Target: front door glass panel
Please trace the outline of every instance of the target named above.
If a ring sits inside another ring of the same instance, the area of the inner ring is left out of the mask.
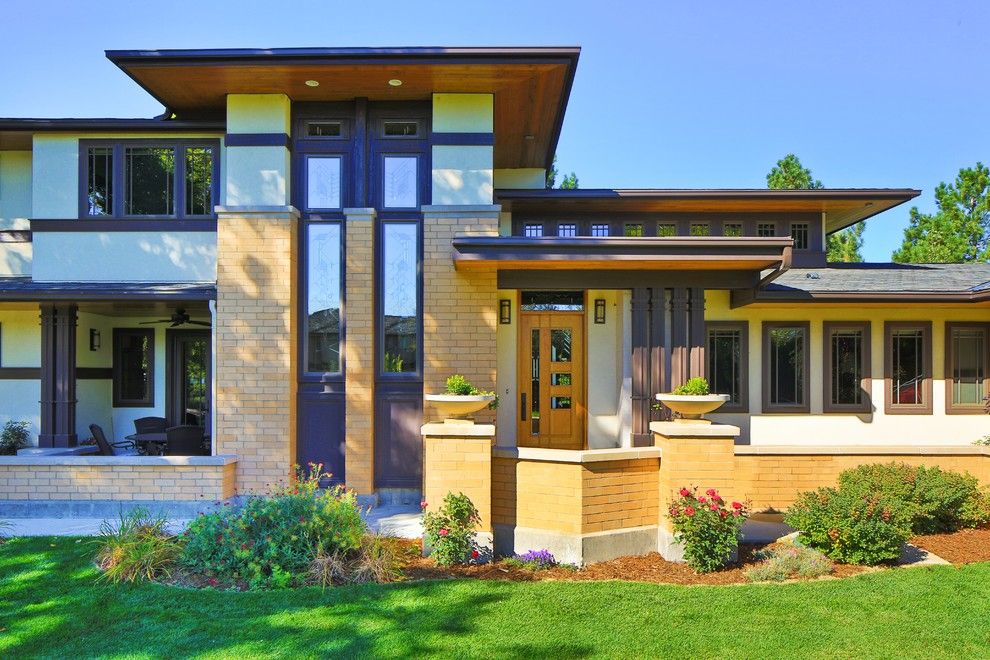
[[[553,329],[551,332],[551,362],[571,362],[571,356],[572,332],[568,329]]]
[[[530,398],[531,404],[530,414],[531,422],[531,434],[538,435],[540,431],[540,409],[539,402],[541,394],[540,389],[540,329],[532,329],[531,370],[531,394]]]

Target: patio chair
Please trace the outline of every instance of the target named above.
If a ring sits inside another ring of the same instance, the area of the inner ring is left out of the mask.
[[[205,455],[203,446],[205,429],[201,426],[189,425],[180,425],[166,429],[166,442],[164,455],[169,456],[196,456]]]
[[[150,416],[139,418],[134,420],[134,424],[137,434],[152,433],[164,433],[167,427],[167,423],[165,417],[159,417]]]
[[[102,428],[96,424],[91,424],[89,427],[90,431],[98,446],[100,455],[108,456],[125,455],[131,452],[117,452],[116,449],[134,449],[135,445],[132,441],[121,441],[112,443],[108,441]]]

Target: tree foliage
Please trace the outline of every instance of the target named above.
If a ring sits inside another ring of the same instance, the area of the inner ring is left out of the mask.
[[[941,182],[935,189],[937,211],[931,214],[921,213],[917,207],[910,208],[910,224],[905,230],[901,247],[893,253],[893,261],[905,263],[951,263],[984,262],[990,260],[990,168],[977,161],[975,167],[960,169],[953,183]]]
[[[766,177],[767,185],[769,189],[824,189],[822,182],[814,178],[810,169],[803,166],[795,154],[787,154],[784,158],[779,160]],[[861,251],[863,243],[864,222],[859,222],[852,226],[826,236],[826,259],[831,262],[863,262]]]
[[[546,176],[546,188],[551,189],[557,187],[560,189],[579,189],[579,182],[576,173],[572,171],[564,176],[559,187],[555,183],[560,173],[557,168],[557,157],[555,154],[552,165]]]

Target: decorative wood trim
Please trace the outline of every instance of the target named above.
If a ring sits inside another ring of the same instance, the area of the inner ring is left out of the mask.
[[[945,348],[944,355],[945,411],[946,415],[986,414],[985,404],[966,405],[954,404],[952,394],[954,381],[952,368],[954,359],[954,354],[952,344],[952,331],[956,329],[971,328],[984,330],[986,334],[984,340],[984,394],[990,393],[990,322],[972,322],[953,321],[945,323],[944,333]]]
[[[767,414],[778,413],[783,414],[810,413],[810,343],[811,335],[809,321],[763,321],[762,326],[762,381],[761,385],[762,393],[762,413]],[[804,399],[801,403],[792,405],[770,404],[770,386],[771,382],[770,373],[769,345],[770,331],[778,328],[798,328],[804,330],[804,347],[802,385]]]
[[[470,132],[458,133],[433,132],[430,137],[430,141],[433,146],[494,146],[495,141],[493,133]]]
[[[178,219],[96,219],[88,217],[83,217],[78,219],[31,219],[31,233],[59,232],[217,232],[217,219],[182,220]]]
[[[872,336],[871,323],[867,321],[824,321],[823,326],[823,413],[867,413],[873,411],[872,396]],[[853,404],[834,404],[831,399],[831,393],[833,382],[833,376],[831,368],[832,358],[832,347],[831,336],[832,332],[844,329],[856,329],[862,332],[863,341],[861,359],[861,366],[862,376],[860,386],[864,395],[862,403],[857,405]]]
[[[719,408],[717,412],[730,412],[749,413],[749,339],[748,335],[749,325],[748,321],[708,321],[705,325],[706,357],[705,364],[705,376],[710,382],[711,376],[709,369],[710,347],[710,340],[709,331],[719,329],[739,330],[741,347],[740,356],[740,390],[739,395],[740,403],[735,404],[730,401]]]
[[[931,321],[885,321],[884,326],[884,398],[885,414],[891,415],[902,414],[925,414],[929,415],[933,413],[932,390],[932,335],[933,325]],[[892,359],[891,342],[893,331],[900,329],[923,329],[923,366],[925,374],[922,383],[923,404],[919,405],[894,404],[892,400]]]
[[[0,380],[37,380],[41,378],[41,367],[2,367],[0,370]]]
[[[631,428],[632,442],[634,446],[645,446],[647,439],[651,440],[648,426],[651,418],[652,395],[650,391],[651,372],[650,325],[650,289],[643,287],[632,288],[631,305],[631,341],[632,347],[631,370]]]
[[[291,149],[291,140],[288,134],[282,133],[227,133],[224,137],[224,145],[227,147],[282,147],[287,149]]]

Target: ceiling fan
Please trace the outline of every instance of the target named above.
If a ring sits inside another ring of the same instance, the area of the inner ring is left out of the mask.
[[[140,324],[170,323],[170,327],[176,327],[182,325],[187,324],[211,327],[211,323],[203,321],[191,320],[189,314],[182,308],[177,308],[169,319],[160,319],[151,321],[141,322]]]

